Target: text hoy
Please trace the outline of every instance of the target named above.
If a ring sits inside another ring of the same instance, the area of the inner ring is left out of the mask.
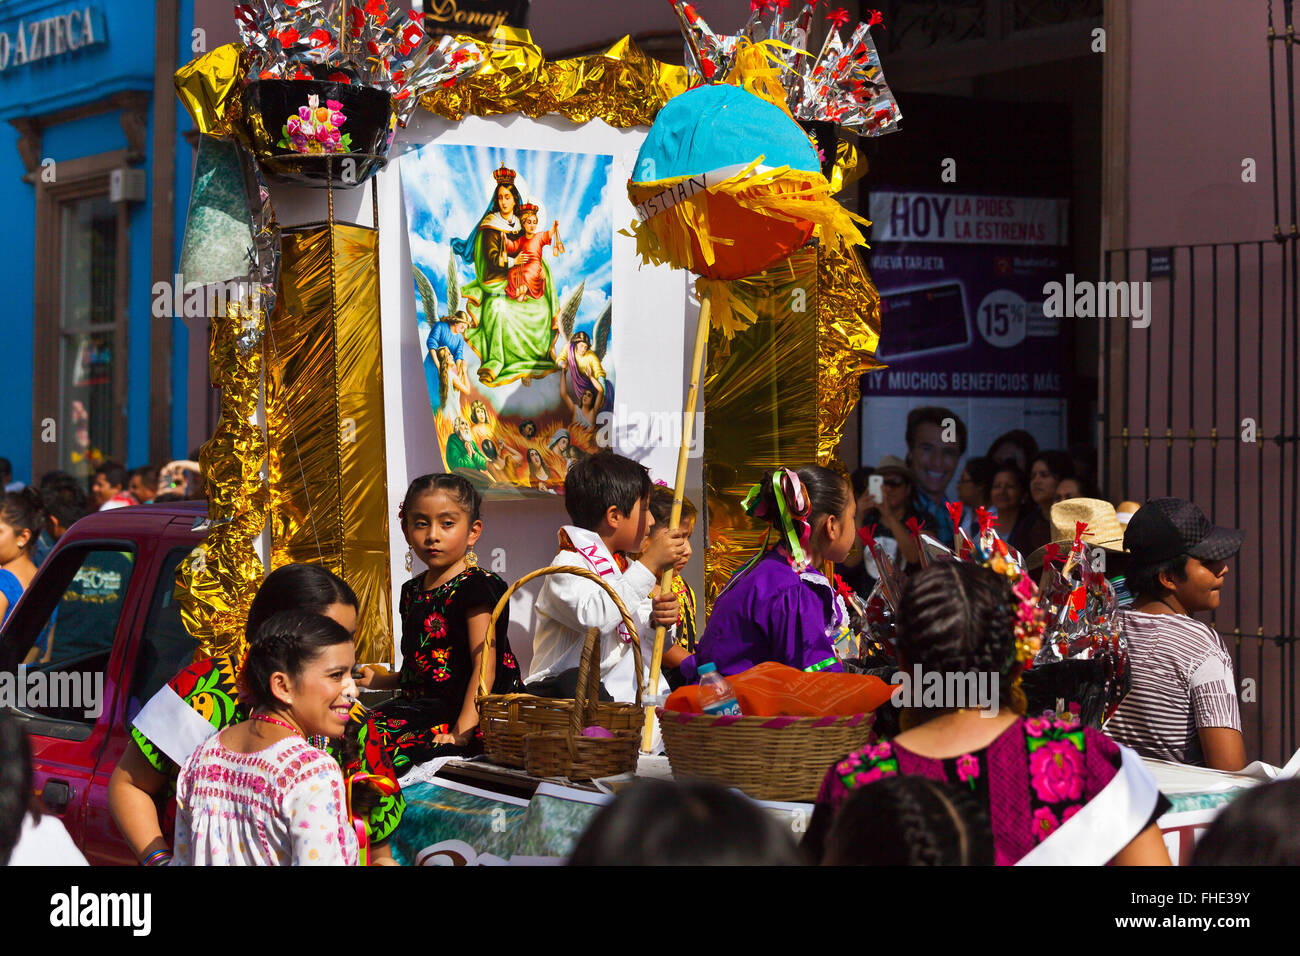
[[[1043,315],[1049,318],[1130,318],[1134,328],[1147,328],[1150,324],[1151,282],[1077,282],[1071,272],[1064,283],[1050,282],[1044,285]]]
[[[148,936],[151,931],[151,893],[81,893],[78,886],[73,885],[68,893],[56,893],[51,898],[50,925],[54,927],[131,927],[134,936]]]

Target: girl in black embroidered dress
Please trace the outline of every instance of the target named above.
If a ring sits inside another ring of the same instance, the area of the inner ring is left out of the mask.
[[[476,703],[479,670],[491,611],[508,588],[503,578],[478,566],[472,549],[481,533],[480,496],[470,483],[457,475],[437,474],[418,477],[408,489],[400,516],[409,547],[429,567],[402,587],[399,609],[402,625],[402,667],[397,674],[385,674],[364,666],[358,685],[372,689],[396,689],[399,695],[376,708],[383,730],[392,736],[395,769],[400,777],[414,765],[439,756],[476,754],[482,747]],[[488,663],[487,680],[492,693],[505,693],[520,689],[519,670],[507,639],[508,611],[497,620],[493,643],[493,660]]]

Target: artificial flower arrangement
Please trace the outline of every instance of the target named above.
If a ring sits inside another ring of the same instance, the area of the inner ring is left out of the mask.
[[[299,107],[297,115],[290,116],[282,129],[282,139],[276,144],[281,148],[291,148],[300,153],[345,153],[351,150],[351,136],[340,129],[347,120],[341,101],[327,100],[325,106],[320,106],[318,94],[310,94],[307,105]]]

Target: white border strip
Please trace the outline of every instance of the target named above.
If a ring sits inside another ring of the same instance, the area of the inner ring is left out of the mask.
[[[179,696],[170,685],[164,685],[142,708],[132,722],[133,726],[178,766],[217,731],[214,727]]]
[[[1120,744],[1122,768],[1105,788],[1070,819],[1018,862],[1016,866],[1061,865],[1105,865],[1145,828],[1157,804],[1159,793],[1154,776],[1134,751]]]
[[[530,801],[503,793],[482,789],[444,778],[436,778],[419,782],[429,785],[520,807],[527,807]]]
[[[711,189],[747,168],[749,164],[736,164],[717,169],[695,176],[691,176],[651,197],[635,207],[642,221],[647,221],[657,215],[664,212],[704,191]],[[759,165],[754,168],[754,173],[758,174],[770,171],[773,167]]]

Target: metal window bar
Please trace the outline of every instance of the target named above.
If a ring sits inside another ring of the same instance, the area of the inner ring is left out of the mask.
[[[1232,561],[1221,605],[1210,623],[1223,637],[1234,662],[1238,682],[1253,681],[1254,699],[1242,703],[1243,728],[1252,758],[1281,764],[1296,750],[1296,574],[1300,564],[1300,533],[1296,531],[1300,477],[1300,432],[1296,385],[1300,377],[1300,274],[1300,238],[1284,234],[1281,243],[1271,239],[1176,246],[1172,249],[1173,277],[1154,279],[1148,307],[1153,325],[1135,330],[1129,320],[1103,319],[1103,385],[1099,398],[1103,436],[1104,487],[1112,500],[1142,500],[1164,494],[1193,499],[1218,523],[1243,528],[1247,539],[1240,555]],[[1103,260],[1106,281],[1144,281],[1153,249],[1108,250]],[[1115,321],[1124,321],[1123,352],[1111,353]],[[1255,421],[1255,442],[1242,442],[1245,418]],[[1117,396],[1106,388],[1108,382],[1122,383]],[[1176,406],[1176,396],[1186,396],[1184,407]]]

